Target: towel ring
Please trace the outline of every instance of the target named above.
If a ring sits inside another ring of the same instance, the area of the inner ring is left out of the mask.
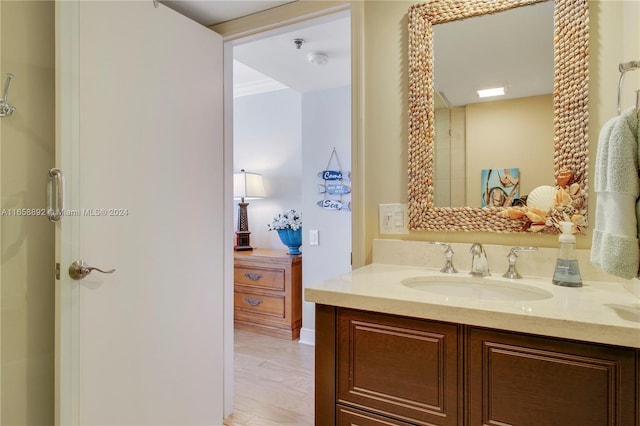
[[[619,116],[621,113],[621,95],[624,77],[626,72],[635,70],[640,69],[640,61],[632,61],[625,63],[620,63],[618,68],[621,74],[619,80],[618,86],[617,107],[617,112]],[[639,105],[640,89],[636,91],[636,104],[635,106],[637,110]]]

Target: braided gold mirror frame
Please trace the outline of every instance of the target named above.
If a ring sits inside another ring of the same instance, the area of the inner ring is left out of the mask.
[[[409,10],[409,91],[408,203],[409,225],[410,230],[441,231],[482,231],[503,233],[533,231],[547,233],[558,233],[558,228],[548,221],[547,225],[531,226],[531,220],[521,211],[513,212],[501,207],[434,207],[433,167],[434,151],[433,29],[432,25],[493,13],[540,2],[540,0],[434,0],[429,3],[414,5]],[[574,191],[580,191],[580,228],[586,226],[586,197],[588,186],[588,38],[589,24],[587,0],[556,0],[554,15],[554,121],[554,170],[555,178],[569,170]],[[550,183],[555,182],[554,177],[549,176]]]

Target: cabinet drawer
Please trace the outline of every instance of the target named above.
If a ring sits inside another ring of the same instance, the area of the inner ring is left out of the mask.
[[[398,420],[385,417],[339,405],[336,408],[336,425],[339,426],[411,426],[413,425]]]
[[[278,290],[285,290],[285,273],[284,269],[265,268],[252,266],[251,267],[239,265],[234,268],[234,282],[237,284],[263,288]]]
[[[285,300],[284,296],[276,295],[257,294],[248,292],[236,291],[234,294],[234,306],[237,311],[241,311],[253,314],[265,315],[280,318],[285,318]]]

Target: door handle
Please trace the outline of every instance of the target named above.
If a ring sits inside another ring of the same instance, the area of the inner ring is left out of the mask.
[[[47,213],[48,219],[52,222],[56,222],[60,221],[64,213],[64,178],[61,170],[57,168],[52,168],[49,172],[49,179],[47,195]],[[55,194],[55,207],[53,200]],[[54,192],[54,187],[56,188],[55,193]]]
[[[260,280],[263,276],[262,274],[254,273],[245,273],[245,276],[252,281],[256,281]]]
[[[72,279],[76,280],[80,280],[84,278],[88,275],[94,270],[102,273],[109,274],[115,272],[115,269],[108,270],[104,270],[94,267],[89,266],[87,263],[81,260],[77,260],[72,263],[69,268],[69,274]]]
[[[249,297],[245,298],[244,297],[244,301],[249,304],[249,305],[254,307],[258,306],[264,302],[260,299],[252,298],[247,298]]]

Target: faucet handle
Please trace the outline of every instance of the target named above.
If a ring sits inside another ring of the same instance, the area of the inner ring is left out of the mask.
[[[517,246],[519,247],[513,247],[507,257],[509,264],[508,270],[503,275],[503,277],[511,279],[521,279],[522,277],[518,272],[516,268],[516,264],[517,256],[516,252],[523,251],[529,252],[538,250],[538,248],[529,246],[523,247]]]
[[[452,274],[458,272],[454,266],[452,261],[454,252],[452,249],[450,244],[441,242],[428,242],[428,244],[433,245],[438,245],[446,247],[445,253],[446,259],[446,263],[444,267],[440,271],[440,272]]]

